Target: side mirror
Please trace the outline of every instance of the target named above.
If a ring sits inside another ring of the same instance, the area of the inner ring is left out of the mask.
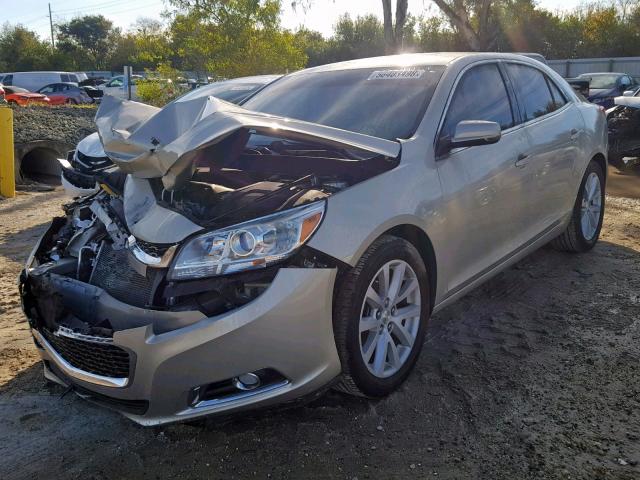
[[[497,143],[501,138],[501,128],[499,124],[495,122],[469,120],[471,121],[463,121],[457,124],[454,136],[451,140],[449,147],[452,149],[456,148],[486,145]]]

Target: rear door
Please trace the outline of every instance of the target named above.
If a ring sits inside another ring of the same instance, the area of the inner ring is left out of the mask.
[[[453,135],[456,125],[463,120],[481,120],[497,122],[502,126],[502,138],[497,144],[455,149],[438,157],[437,163],[444,196],[444,212],[443,225],[447,230],[448,244],[444,257],[451,271],[448,286],[450,296],[504,260],[523,243],[522,233],[517,229],[517,221],[523,216],[528,200],[523,183],[522,172],[515,166],[518,156],[528,149],[528,140],[524,131],[517,124],[515,107],[508,92],[504,77],[496,62],[476,64],[461,74],[452,94],[438,137],[438,144],[446,143]]]
[[[528,199],[528,212],[518,223],[521,229],[528,231],[528,237],[533,238],[558,224],[564,215],[571,211],[575,198],[571,190],[573,170],[577,160],[581,136],[585,135],[584,122],[576,105],[568,100],[554,81],[542,71],[532,66],[518,63],[507,63],[506,68],[512,83],[530,148],[518,160],[517,165],[526,179],[525,186]]]

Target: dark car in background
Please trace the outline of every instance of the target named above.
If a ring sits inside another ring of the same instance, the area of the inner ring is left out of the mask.
[[[69,82],[61,82],[49,84],[39,89],[37,92],[49,97],[51,101],[50,105],[73,104],[85,104],[94,103],[93,98],[89,96],[83,88],[77,86],[77,84]]]
[[[586,73],[578,76],[576,79],[581,80],[588,80],[590,83],[588,100],[593,103],[597,104],[607,109],[614,106],[614,98],[622,95],[626,90],[632,90],[637,87],[636,82],[631,76],[625,73]]]

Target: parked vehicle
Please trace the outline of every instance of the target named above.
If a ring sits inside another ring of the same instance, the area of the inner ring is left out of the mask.
[[[94,133],[82,140],[74,151],[70,152],[66,160],[60,159],[61,167],[61,181],[67,194],[73,198],[85,196],[96,193],[99,188],[95,176],[110,173],[115,168],[113,163],[105,154],[98,134]],[[217,82],[203,86],[180,97],[176,102],[181,103],[204,97],[213,96],[234,103],[240,104],[257,91],[281,77],[281,75],[260,75],[262,76],[243,77],[226,81]]]
[[[96,86],[103,91],[105,95],[110,95],[122,98],[127,98],[129,92],[125,90],[125,77],[122,75],[113,77],[107,82]],[[144,78],[139,75],[132,75],[131,96],[133,100],[137,100],[137,89],[136,85],[138,80]]]
[[[3,84],[2,88],[4,92],[4,98],[6,102],[16,104],[22,106],[26,106],[32,104],[51,104],[50,100],[45,94],[30,92],[26,89],[12,86],[4,86]]]
[[[45,71],[34,71],[32,72],[22,72],[0,73],[0,83],[9,86],[17,86],[32,91],[36,91],[48,84],[62,82],[70,82],[78,84],[79,80],[76,73]]]
[[[610,163],[617,168],[622,171],[628,170],[640,166],[640,88],[631,95],[622,96],[615,99],[615,106],[607,111],[609,138],[609,151],[608,158]]]
[[[577,79],[584,79],[590,81],[588,101],[599,105],[606,109],[614,106],[614,98],[621,95],[627,90],[633,89],[636,86],[635,81],[630,75],[623,73],[585,73],[577,77]]]
[[[83,88],[77,86],[77,84],[69,83],[54,83],[45,86],[38,90],[38,93],[46,95],[50,98],[50,103],[53,105],[70,104],[70,105],[94,103],[94,101]]]
[[[84,90],[87,95],[91,98],[92,98],[95,103],[99,103],[101,100],[104,94],[104,92],[96,87],[87,85],[83,85],[85,86],[80,86],[81,89]]]
[[[34,249],[20,278],[21,299],[48,379],[70,386],[83,397],[113,407],[143,425],[155,425],[288,402],[312,395],[329,386],[363,397],[383,397],[398,388],[413,368],[424,341],[429,316],[549,241],[566,252],[587,252],[597,243],[604,213],[607,131],[605,114],[598,106],[581,101],[561,76],[540,63],[518,55],[443,53],[391,56],[338,63],[295,72],[265,87],[239,107],[209,96],[173,102],[162,109],[105,96],[95,120],[105,152],[127,177],[121,190],[115,185],[64,207],[67,217],[56,218]]]
[[[590,95],[590,80],[582,78],[567,78],[566,80],[573,89],[577,93],[581,96],[587,101]]]

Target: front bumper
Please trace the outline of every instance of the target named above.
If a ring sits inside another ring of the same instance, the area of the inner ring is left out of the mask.
[[[270,406],[307,396],[329,384],[341,371],[333,335],[332,322],[332,296],[336,269],[281,268],[266,291],[247,305],[218,316],[207,318],[199,312],[162,312],[133,307],[116,300],[103,291],[96,292],[94,287],[68,278],[64,281],[92,287],[93,308],[97,312],[107,312],[114,318],[135,318],[138,324],[145,318],[149,319],[147,324],[114,332],[112,343],[132,354],[132,367],[128,378],[117,381],[74,369],[51,345],[38,330],[32,330],[44,364],[47,378],[75,387],[80,395],[115,408],[142,425],[154,425],[186,420],[205,415],[236,412],[244,409]],[[252,391],[242,392],[210,401],[193,403],[193,388],[222,381],[263,369],[272,369],[282,375],[283,380]],[[186,326],[157,334],[157,323],[174,321]],[[24,273],[22,291],[28,291],[29,274]],[[144,408],[127,408],[128,405],[144,405]]]

